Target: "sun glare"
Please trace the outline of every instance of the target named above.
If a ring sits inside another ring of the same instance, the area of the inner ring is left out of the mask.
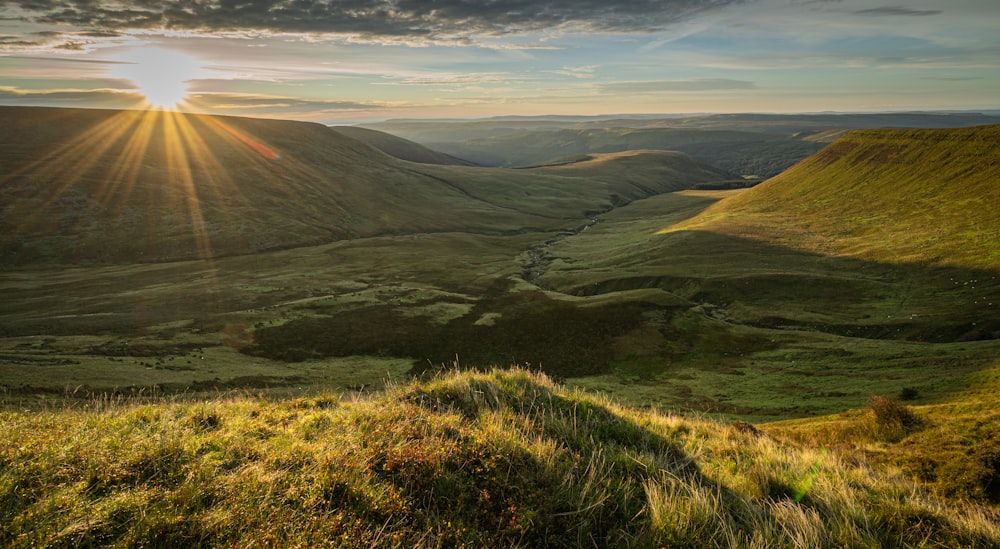
[[[134,83],[150,107],[167,110],[179,110],[189,93],[187,84],[194,79],[204,77],[204,71],[198,59],[176,51],[155,47],[132,49],[118,59],[123,63],[114,70],[115,76],[127,79]]]

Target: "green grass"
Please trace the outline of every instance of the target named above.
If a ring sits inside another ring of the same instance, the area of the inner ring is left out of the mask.
[[[578,233],[493,236],[452,233],[361,239],[314,247],[200,262],[52,270],[21,270],[0,275],[8,300],[0,358],[8,362],[0,380],[7,400],[22,401],[68,393],[195,391],[242,386],[284,391],[373,386],[386,368],[396,376],[452,363],[456,354],[464,365],[483,367],[514,362],[538,365],[572,385],[609,391],[624,402],[679,411],[691,410],[761,421],[826,414],[862,406],[873,391],[896,395],[906,385],[918,388],[921,402],[941,400],[957,389],[952,380],[987,366],[998,351],[995,341],[937,344],[972,331],[970,323],[995,320],[989,309],[972,307],[982,289],[954,283],[979,277],[967,271],[932,271],[831,258],[704,232],[656,234],[658,229],[695,215],[719,199],[737,195],[742,191],[685,191],[637,201],[600,216],[599,222]],[[524,251],[544,243],[534,257],[542,290],[516,278],[525,268]],[[350,365],[366,354],[379,366],[367,374]],[[128,340],[131,356],[106,356],[123,342]],[[246,355],[254,339],[272,350]],[[608,311],[634,311],[620,321]],[[352,340],[339,331],[363,328]],[[199,348],[205,360],[185,356]],[[490,288],[508,288],[491,297]]]
[[[521,369],[479,373],[450,373],[424,382],[393,386],[384,393],[348,399],[327,395],[276,401],[236,395],[203,402],[140,403],[129,400],[96,400],[79,407],[0,412],[0,544],[11,547],[58,546],[333,546],[344,547],[537,546],[696,547],[993,546],[1000,542],[994,511],[968,503],[944,503],[901,478],[828,453],[777,441],[745,425],[732,426],[622,407],[599,395],[570,390]]]
[[[991,367],[957,377],[954,383],[959,388],[952,398],[935,404],[915,405],[898,399],[920,393],[919,389],[909,387],[910,391],[880,392],[888,398],[894,398],[914,419],[902,425],[887,421],[874,402],[864,409],[851,410],[825,417],[778,422],[763,426],[768,433],[812,447],[834,448],[843,455],[867,460],[883,469],[901,470],[906,476],[940,496],[955,500],[975,501],[1000,504],[1000,457],[997,449],[1000,442],[1000,417],[996,405],[996,392],[1000,384],[1000,369],[995,359]]]
[[[1000,125],[941,130],[871,130],[851,132],[816,155],[750,191],[718,205],[670,231],[700,229],[741,236],[747,236],[801,250],[856,257],[887,263],[932,264],[995,271],[1000,263],[1000,237],[994,212],[1000,208],[996,182],[1000,174],[1000,163],[995,145],[1000,136]]]

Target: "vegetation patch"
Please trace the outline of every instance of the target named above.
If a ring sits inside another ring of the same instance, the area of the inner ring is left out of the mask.
[[[409,357],[415,360],[414,374],[454,363],[457,356],[462,364],[484,367],[507,363],[528,364],[561,378],[596,374],[608,371],[615,357],[615,339],[638,327],[642,321],[642,313],[649,305],[638,303],[611,303],[585,307],[566,301],[552,299],[539,290],[510,292],[513,281],[501,280],[480,299],[468,313],[441,324],[431,316],[409,314],[393,306],[377,306],[353,310],[348,314],[302,318],[277,326],[255,330],[252,344],[243,351],[249,354],[282,360],[296,361],[327,356],[367,355]]]
[[[515,369],[475,373],[449,373],[361,398],[343,399],[330,395],[271,401],[244,395],[194,403],[167,401],[156,403],[96,400],[84,407],[0,413],[0,543],[6,547],[67,546],[175,546],[510,547],[697,547],[994,546],[1000,543],[1000,529],[984,506],[938,500],[898,477],[874,472],[868,465],[777,440],[754,429],[624,408],[601,396],[567,389],[538,374]]]

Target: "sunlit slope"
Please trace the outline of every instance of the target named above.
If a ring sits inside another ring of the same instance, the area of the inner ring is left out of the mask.
[[[697,229],[783,244],[796,249],[894,263],[920,263],[1000,270],[1000,154],[1000,125],[957,129],[871,130],[853,131],[820,152],[778,176],[742,194],[722,201],[688,222],[671,227],[670,231]]]
[[[886,468],[898,468],[915,481],[927,486],[940,495],[954,499],[976,500],[1000,505],[1000,410],[997,406],[997,395],[1000,391],[1000,361],[994,360],[994,366],[967,376],[956,376],[962,389],[950,398],[927,405],[913,406],[893,406],[884,400],[861,410],[851,410],[832,415],[772,423],[766,426],[767,432],[814,447],[836,448],[867,459]],[[914,389],[909,396],[922,396]]]
[[[538,167],[553,173],[591,178],[598,180],[611,180],[657,191],[664,188],[660,183],[665,182],[669,185],[666,190],[673,191],[690,189],[693,182],[720,181],[737,178],[722,170],[700,162],[685,154],[673,151],[635,150],[604,154],[596,153],[569,158]]]
[[[572,226],[590,212],[607,210],[616,196],[627,201],[671,188],[667,183],[640,188],[626,182],[591,181],[582,173],[574,176],[414,164],[388,156],[320,124],[151,112],[24,108],[3,108],[0,132],[0,204],[3,208],[0,256],[7,265],[43,262],[112,263],[124,261],[157,261],[251,253],[368,236],[460,231],[494,234]]]

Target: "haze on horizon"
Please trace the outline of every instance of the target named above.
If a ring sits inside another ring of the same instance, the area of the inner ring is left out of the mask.
[[[875,111],[1000,109],[1000,4],[994,0],[925,0],[879,3],[862,0],[665,0],[609,2],[590,0],[520,0],[500,3],[483,0],[329,0],[309,3],[275,0],[248,2],[61,0],[0,1],[0,104],[111,108],[176,107],[185,111],[343,123],[405,117],[477,117],[511,115],[581,115],[647,113]]]

